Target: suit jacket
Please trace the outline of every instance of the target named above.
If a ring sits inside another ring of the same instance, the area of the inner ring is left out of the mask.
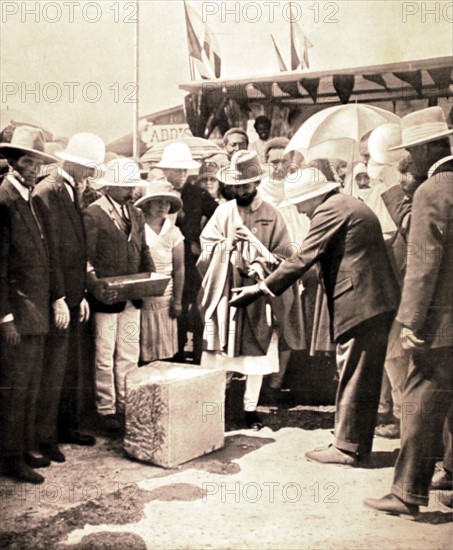
[[[440,166],[415,192],[413,201],[411,223],[408,240],[407,266],[401,301],[396,319],[403,325],[410,328],[421,338],[429,343],[433,348],[453,346],[453,161]]]
[[[48,331],[50,306],[49,281],[49,258],[45,242],[42,236],[41,231],[33,216],[29,205],[7,177],[0,188],[0,319],[9,314],[13,314],[15,323],[18,330],[22,335],[39,335],[44,334]]]
[[[317,262],[320,266],[331,319],[331,335],[337,341],[340,336],[364,321],[383,313],[396,311],[398,303],[398,286],[387,253],[379,221],[375,215],[362,201],[345,194],[335,192],[326,196],[325,200],[315,211],[311,220],[310,229],[299,254],[295,257],[282,263],[280,267],[265,280],[266,284],[273,293],[279,294]]]
[[[92,293],[99,278],[119,276],[155,271],[154,264],[146,241],[144,219],[142,212],[137,208],[131,205],[127,205],[131,226],[129,237],[121,228],[115,208],[104,196],[88,206],[84,213],[84,218],[87,240],[88,268],[88,290]],[[108,305],[100,302],[91,297],[91,301],[94,311],[102,312],[115,313],[122,311],[125,306],[125,302]],[[133,301],[136,306],[140,308],[142,301]]]
[[[84,229],[80,210],[76,203],[72,201],[68,191],[65,186],[63,177],[55,170],[35,187],[32,196],[33,203],[38,211],[43,222],[43,226],[49,249],[51,270],[51,295],[52,301],[65,296],[69,308],[77,307],[85,295],[86,281],[86,250]]]
[[[183,216],[178,217],[176,225],[180,228],[185,238],[186,245],[190,247],[190,243],[194,242],[198,244],[202,228],[201,224],[203,216],[209,220],[219,204],[211,197],[207,191],[191,183],[186,183],[182,189],[181,194],[181,198],[183,202]]]

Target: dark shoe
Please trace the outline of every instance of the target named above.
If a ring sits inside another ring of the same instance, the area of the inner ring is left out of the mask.
[[[82,446],[94,446],[96,442],[95,438],[90,435],[82,433],[76,430],[69,430],[59,436],[59,442],[63,443],[67,443],[74,444]]]
[[[439,493],[439,501],[444,505],[450,508],[453,508],[453,492],[451,491],[446,491],[448,492],[443,492]]]
[[[7,474],[15,478],[20,481],[36,484],[40,484],[44,482],[45,478],[36,472],[22,459],[17,458],[15,459],[11,459],[8,461]]]
[[[109,433],[117,433],[121,431],[121,425],[117,418],[115,414],[112,414],[108,415],[102,416],[102,423],[103,429],[107,431]]]
[[[255,431],[259,431],[263,426],[262,420],[257,414],[255,411],[246,411],[245,414],[245,423],[246,421],[247,428],[251,429]]]
[[[339,449],[333,445],[330,445],[326,448],[318,448],[308,452],[305,455],[308,461],[321,463],[324,464],[333,464],[345,467],[356,467],[358,463],[357,455],[353,453],[348,453]]]
[[[394,515],[403,515],[416,516],[419,511],[419,506],[414,504],[407,503],[401,500],[396,496],[392,494],[389,494],[379,499],[365,499],[363,502],[364,506],[373,510]]]
[[[395,439],[400,438],[400,425],[395,423],[391,423],[387,424],[382,424],[376,427],[374,431],[374,435],[378,437],[386,438],[391,439]]]
[[[41,444],[39,447],[40,451],[42,452],[44,456],[54,462],[62,463],[65,462],[65,457],[56,444]]]
[[[443,466],[437,467],[437,465],[431,482],[431,490],[453,490],[453,479],[452,472],[448,471]]]
[[[29,451],[24,454],[24,458],[27,465],[31,468],[41,468],[50,466],[51,462],[48,458],[43,456],[44,455],[39,454],[35,451]]]

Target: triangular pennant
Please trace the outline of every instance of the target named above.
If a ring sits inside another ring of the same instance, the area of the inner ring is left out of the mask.
[[[398,78],[403,81],[409,83],[413,87],[420,97],[423,97],[422,90],[423,88],[421,72],[422,71],[418,70],[417,71],[407,72],[394,72],[393,74]]]
[[[362,75],[364,79],[372,82],[384,87],[386,90],[387,88],[387,84],[382,75],[380,74],[375,74],[371,75]]]
[[[278,86],[284,93],[288,94],[292,97],[296,98],[297,97],[302,97],[302,95],[298,87],[297,82],[278,82]]]
[[[271,39],[272,39],[277,58],[279,66],[279,71],[283,72],[288,70],[282,56],[274,38],[272,34],[271,35]]]
[[[453,82],[451,75],[451,67],[443,67],[445,68],[432,69],[428,69],[428,73],[438,88],[438,92],[439,94],[443,92],[448,89],[449,85]]]
[[[334,88],[338,95],[342,104],[348,103],[354,87],[355,79],[354,75],[333,75],[333,84]]]
[[[317,99],[318,91],[320,80],[320,78],[314,78],[310,79],[308,78],[304,78],[299,81],[299,82],[308,93],[313,101],[313,103],[316,103]]]

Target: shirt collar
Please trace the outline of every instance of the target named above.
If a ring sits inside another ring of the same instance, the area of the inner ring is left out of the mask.
[[[32,191],[21,183],[20,183],[11,173],[7,175],[7,178],[10,182],[16,189],[25,201],[29,202],[30,191]]]
[[[75,186],[75,182],[74,178],[67,173],[60,165],[57,169],[57,171],[63,178],[65,180],[72,186]]]
[[[427,177],[430,178],[434,173],[437,169],[437,168],[443,164],[452,160],[453,160],[453,155],[449,155],[445,157],[444,157],[432,165],[430,169],[428,170]]]

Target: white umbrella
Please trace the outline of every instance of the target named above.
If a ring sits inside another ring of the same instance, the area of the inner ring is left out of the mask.
[[[324,144],[331,143],[331,150],[327,145],[319,148],[325,158],[341,158],[345,155],[338,156],[346,149],[349,139],[351,144],[360,142],[364,135],[387,122],[399,123],[400,118],[389,111],[373,106],[361,104],[347,104],[328,108],[313,115],[301,125],[286,148],[285,152],[297,150],[306,155],[310,149]]]

